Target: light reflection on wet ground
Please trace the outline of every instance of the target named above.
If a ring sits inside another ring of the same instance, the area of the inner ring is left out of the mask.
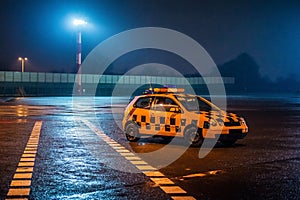
[[[116,125],[111,112],[116,112],[117,120],[122,120],[123,107],[128,103],[128,98],[114,98],[112,105],[110,98],[101,97],[91,99],[87,97],[74,99],[67,97],[51,97],[47,98],[28,98],[12,99],[0,102],[0,126],[2,142],[1,155],[10,155],[15,147],[11,146],[16,136],[24,139],[28,136],[21,133],[28,133],[34,121],[40,119],[44,121],[34,174],[32,182],[32,199],[108,199],[153,199],[155,194],[157,199],[164,199],[169,198],[159,190],[151,185],[151,181],[141,174],[128,174],[108,167],[105,163],[112,160],[107,157],[114,156],[100,139],[79,121],[79,117],[89,120],[110,136],[130,150],[136,152],[150,152],[163,147],[167,142],[160,138],[154,138],[144,139],[137,143],[128,143],[122,132]],[[232,147],[226,148],[218,144],[207,157],[201,160],[197,157],[198,153],[198,148],[189,148],[181,158],[162,170],[168,177],[197,198],[206,199],[299,199],[300,195],[300,153],[300,97],[252,97],[236,96],[228,98],[228,110],[235,112],[245,117],[250,129],[249,135]],[[22,142],[16,149],[14,157],[9,164],[2,161],[6,173],[12,173],[23,144]],[[196,174],[205,174],[217,170],[223,170],[220,174],[203,176],[181,180],[177,177],[189,177]],[[92,146],[99,150],[98,158],[91,151]],[[174,147],[182,144],[179,138]],[[11,175],[0,180],[6,182]],[[101,150],[106,153],[101,160]]]

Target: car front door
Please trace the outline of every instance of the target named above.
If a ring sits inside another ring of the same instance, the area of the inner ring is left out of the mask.
[[[158,135],[169,136],[175,136],[177,133],[181,131],[181,110],[179,106],[170,98],[166,97],[156,97],[154,100],[150,110],[150,119],[151,129],[155,131],[153,132]]]

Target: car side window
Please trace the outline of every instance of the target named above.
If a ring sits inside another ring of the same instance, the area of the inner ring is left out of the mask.
[[[138,108],[149,109],[152,101],[152,98],[148,97],[145,97],[138,99],[136,103],[135,102],[134,107]]]
[[[202,111],[210,112],[212,110],[211,106],[207,104],[207,103],[202,101],[202,100],[198,98],[199,110]]]
[[[172,99],[163,97],[156,97],[154,101],[154,103],[152,107],[150,108],[157,111],[174,112],[180,112],[180,108]]]

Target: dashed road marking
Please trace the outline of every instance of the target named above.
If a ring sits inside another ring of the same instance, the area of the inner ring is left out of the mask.
[[[94,132],[104,141],[117,152],[122,156],[129,161],[137,168],[142,172],[148,177],[149,177],[152,182],[159,187],[166,193],[170,195],[172,199],[177,200],[195,200],[194,196],[189,196],[187,192],[183,189],[175,184],[173,181],[168,178],[156,168],[150,165],[145,161],[140,158],[140,157],[133,153],[128,150],[120,144],[108,136],[100,130],[93,124],[89,121],[82,118],[82,122],[87,126]]]
[[[162,177],[164,178],[150,178],[152,181],[159,185],[171,185],[176,184],[168,178]]]
[[[34,168],[36,153],[37,153],[38,143],[40,135],[42,123],[42,121],[37,121],[34,126],[32,130],[31,134],[20,160],[12,181],[11,182],[8,193],[7,194],[6,200],[17,199],[27,199],[29,198],[32,175],[32,173]]]
[[[171,194],[181,194],[188,193],[180,187],[178,186],[161,186],[160,188],[164,191],[166,192],[164,193]]]

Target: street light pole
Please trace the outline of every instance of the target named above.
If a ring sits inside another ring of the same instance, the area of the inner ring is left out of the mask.
[[[25,68],[25,61],[29,60],[27,58],[27,57],[24,58],[20,57],[17,59],[21,61],[21,71],[24,72]]]
[[[78,70],[78,86],[77,91],[78,89],[78,95],[82,95],[81,75],[81,60],[82,50],[81,30],[81,26],[82,26],[88,23],[87,22],[83,20],[79,19],[75,19],[73,22],[74,25],[78,27],[77,38],[77,49],[76,62]]]
[[[81,77],[81,31],[79,30],[77,34],[77,53],[76,60],[78,71],[78,94],[81,95],[82,95]]]

